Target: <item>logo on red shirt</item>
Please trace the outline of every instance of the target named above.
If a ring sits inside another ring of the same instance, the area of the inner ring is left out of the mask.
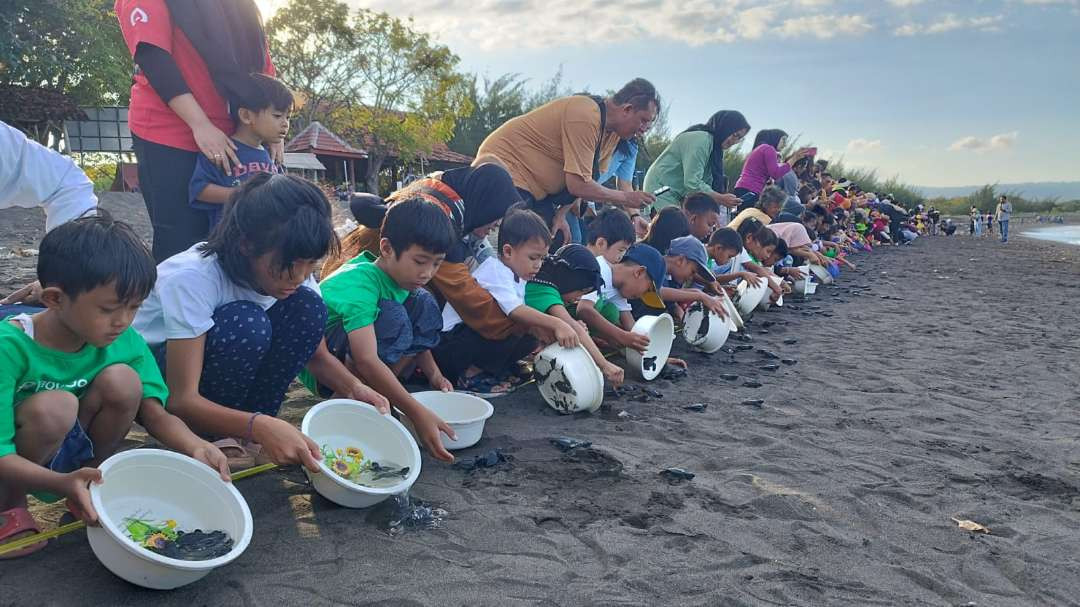
[[[138,23],[148,23],[149,19],[148,15],[146,11],[139,7],[132,8],[130,15],[130,22],[133,28]]]

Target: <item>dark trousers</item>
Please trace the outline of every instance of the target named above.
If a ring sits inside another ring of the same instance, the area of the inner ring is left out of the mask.
[[[736,212],[741,212],[746,209],[754,207],[759,198],[759,194],[751,191],[745,188],[737,187],[732,192],[735,196],[739,197],[742,201],[738,207]]]
[[[138,163],[139,186],[153,229],[152,253],[156,261],[160,262],[177,253],[184,251],[196,243],[206,240],[209,232],[209,216],[207,212],[191,208],[189,204],[189,186],[196,164],[198,153],[153,143],[133,136],[133,147]]]
[[[537,340],[532,335],[514,336],[498,341],[486,339],[462,322],[449,332],[443,333],[439,344],[433,351],[434,358],[444,376],[455,382],[473,365],[494,376],[500,376],[511,370],[513,364],[529,355],[537,345]]]
[[[199,391],[202,396],[221,405],[244,411],[276,415],[290,383],[310,360],[322,338],[327,316],[326,306],[318,295],[306,287],[301,287],[287,299],[281,300],[265,311],[257,304],[247,301],[236,301],[219,307],[213,315],[214,326],[207,332]],[[159,348],[155,353],[164,372],[164,348]]]

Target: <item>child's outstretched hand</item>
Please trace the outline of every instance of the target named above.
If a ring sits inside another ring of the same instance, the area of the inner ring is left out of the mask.
[[[755,274],[751,272],[741,272],[740,275],[751,287],[756,287],[760,284],[761,278]]]
[[[84,467],[64,475],[62,494],[67,498],[67,507],[75,516],[89,525],[94,526],[98,525],[98,515],[93,507],[88,487],[91,482],[99,484],[103,481],[100,469]]]
[[[559,322],[555,332],[555,341],[565,348],[575,348],[580,344],[580,340],[575,328],[564,322]]]
[[[434,376],[429,380],[429,384],[433,389],[445,392],[451,392],[455,389],[453,385],[444,375],[440,374]]]
[[[224,482],[231,482],[231,478],[227,456],[218,448],[212,444],[206,441],[201,441],[201,444],[191,451],[188,455],[217,471]]]
[[[701,300],[702,304],[711,312],[715,314],[720,318],[723,319],[727,318],[727,312],[723,304],[722,299],[716,297],[704,296]]]
[[[624,370],[611,362],[606,362],[601,369],[603,375],[613,386],[617,387],[623,384],[624,378]]]
[[[650,340],[648,336],[630,331],[624,331],[619,343],[624,347],[631,348],[643,354],[648,348],[650,344]]]
[[[370,404],[376,408],[380,413],[385,415],[390,413],[390,404],[387,398],[362,382],[356,379],[352,384],[347,392],[340,394],[341,397]]]
[[[410,416],[420,441],[431,454],[438,459],[449,463],[454,461],[455,457],[445,449],[440,438],[440,432],[444,433],[452,439],[456,439],[456,434],[450,426],[428,409],[421,407],[421,410]]]
[[[289,464],[300,464],[312,472],[320,472],[318,462],[322,457],[321,451],[317,444],[291,424],[278,418],[267,415],[259,415],[253,420],[252,427],[253,438],[256,442],[260,443],[270,460],[278,465]]]

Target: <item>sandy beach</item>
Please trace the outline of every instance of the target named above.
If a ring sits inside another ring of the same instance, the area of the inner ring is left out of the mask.
[[[411,494],[449,512],[439,528],[387,534],[385,509],[370,512],[342,509],[316,495],[298,468],[280,469],[237,482],[256,519],[251,547],[235,563],[178,592],[153,592],[132,586],[111,575],[94,557],[81,531],[62,537],[37,554],[0,565],[1,605],[313,605],[1080,605],[1080,419],[1080,247],[1022,238],[1016,225],[1011,243],[962,236],[921,238],[909,247],[879,248],[811,301],[756,315],[750,328],[752,350],[709,356],[678,350],[691,364],[689,377],[650,384],[663,395],[643,402],[641,390],[607,398],[598,414],[565,417],[546,406],[533,386],[492,402],[497,409],[479,446],[457,453],[461,460],[500,447],[510,462],[468,473],[425,457],[422,475]],[[0,211],[1,251],[36,247],[43,223],[39,211]],[[0,292],[6,293],[33,277],[33,256],[4,259]],[[103,205],[148,233],[146,218],[137,195],[108,196]],[[285,416],[296,423],[316,399],[294,389]],[[563,453],[548,442],[558,435],[592,441],[592,447]],[[658,472],[673,465],[696,473],[690,481],[669,481]],[[952,518],[975,520],[992,530],[988,536],[959,529]],[[763,350],[798,362],[765,372]],[[34,508],[41,520],[54,522],[62,511],[56,506]],[[709,405],[702,413],[682,408],[694,402]]]

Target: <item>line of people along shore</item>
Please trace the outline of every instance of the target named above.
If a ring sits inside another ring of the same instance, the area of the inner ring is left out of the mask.
[[[275,77],[253,4],[199,4],[207,13],[187,14],[184,2],[117,0],[117,9],[126,41],[140,69],[133,84],[130,118],[153,235],[152,253],[128,225],[98,210],[89,181],[70,160],[37,145],[9,126],[0,124],[0,207],[44,205],[48,231],[39,248],[36,283],[6,299],[0,334],[0,542],[40,532],[26,505],[28,493],[48,502],[63,499],[74,517],[96,523],[87,484],[102,480],[96,466],[115,452],[134,421],[164,446],[201,461],[229,480],[231,466],[261,460],[318,470],[319,446],[278,415],[289,385],[297,378],[314,394],[354,399],[409,416],[421,444],[438,460],[453,461],[439,437],[454,430],[409,394],[414,385],[498,395],[528,382],[527,359],[544,344],[583,345],[611,384],[622,384],[625,370],[605,350],[648,347],[648,338],[630,332],[635,317],[667,310],[680,319],[686,306],[698,302],[723,317],[720,292],[738,281],[766,281],[778,298],[803,262],[851,267],[850,254],[902,238],[903,208],[831,175],[809,147],[782,158],[787,134],[777,128],[758,131],[744,167],[730,191],[722,156],[752,130],[741,112],[724,110],[677,135],[645,175],[645,192],[632,186],[638,138],[650,128],[662,103],[653,85],[636,78],[608,97],[577,95],[561,98],[503,124],[483,142],[474,165],[429,175],[384,198],[356,194],[350,206],[360,226],[339,241],[330,203],[320,186],[277,169],[293,94]],[[44,548],[44,540],[4,556],[21,556]],[[226,60],[205,62],[211,51]]]

